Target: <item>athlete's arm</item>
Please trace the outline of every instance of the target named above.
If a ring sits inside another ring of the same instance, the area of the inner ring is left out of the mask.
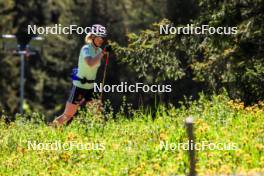
[[[91,46],[89,47],[90,46],[87,46],[83,47],[81,52],[83,53],[83,58],[85,61],[85,63],[92,67],[100,62],[104,54],[104,52],[103,51],[98,54],[95,56],[91,56]]]
[[[100,62],[104,55],[104,51],[102,51],[102,52],[95,56],[96,57],[87,56],[84,58],[87,64],[92,67],[93,66],[97,64],[99,62]]]

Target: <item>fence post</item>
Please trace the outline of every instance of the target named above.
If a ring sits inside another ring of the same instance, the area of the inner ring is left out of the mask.
[[[195,166],[196,162],[195,157],[195,143],[194,139],[193,124],[193,118],[191,117],[187,117],[185,121],[186,127],[188,128],[186,128],[188,136],[188,150],[190,165],[190,171],[189,176],[194,176],[196,175]]]

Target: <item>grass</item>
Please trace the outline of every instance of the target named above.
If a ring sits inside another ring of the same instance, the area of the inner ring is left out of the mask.
[[[233,101],[222,95],[214,96],[210,99],[201,95],[201,100],[187,103],[179,108],[160,106],[154,121],[150,113],[138,110],[133,112],[133,118],[127,119],[121,111],[115,119],[109,119],[106,123],[87,112],[81,112],[74,120],[70,126],[55,129],[48,126],[40,120],[41,116],[36,113],[30,114],[31,120],[25,120],[27,117],[20,117],[14,122],[8,125],[1,121],[0,126],[0,175],[158,175],[187,174],[189,166],[187,151],[180,148],[179,150],[175,147],[180,143],[187,143],[187,136],[184,121],[187,116],[192,116],[195,120],[195,131],[196,143],[211,143],[216,144],[223,143],[219,146],[230,146],[229,150],[211,150],[207,147],[203,150],[196,151],[197,157],[197,171],[199,175],[226,174],[251,174],[264,172],[264,104],[260,103],[250,107],[245,107],[240,101]],[[29,141],[38,143],[59,143],[63,144],[78,143],[88,146],[88,150],[79,150],[75,147],[71,150],[34,150],[28,146]]]

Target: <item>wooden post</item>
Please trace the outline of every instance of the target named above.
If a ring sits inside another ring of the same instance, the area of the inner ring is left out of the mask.
[[[196,175],[195,166],[196,162],[195,157],[195,144],[194,140],[193,125],[193,118],[191,117],[187,117],[185,121],[185,122],[187,129],[188,138],[188,142],[189,146],[188,144],[189,149],[188,150],[190,165],[190,171],[189,176],[194,176]]]

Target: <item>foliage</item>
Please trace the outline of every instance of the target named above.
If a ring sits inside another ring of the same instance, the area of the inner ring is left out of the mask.
[[[228,91],[231,97],[242,99],[248,103],[264,99],[264,92],[262,88],[264,75],[263,40],[264,29],[263,22],[264,17],[263,8],[264,10],[263,1],[258,0],[252,1],[240,1],[236,0],[229,3],[212,1],[201,1],[201,8],[203,12],[195,22],[197,25],[206,24],[213,26],[237,26],[238,30],[237,35],[218,36],[220,35],[208,35],[198,39],[191,40],[190,44],[195,46],[196,50],[189,52],[193,59],[192,66],[196,74],[196,78],[199,79],[205,80],[212,89],[217,90],[222,87],[225,87]]]
[[[238,146],[236,150],[200,150],[196,152],[198,160],[197,165],[197,170],[199,175],[230,174],[256,174],[256,172],[264,172],[263,143],[264,135],[262,125],[264,118],[264,105],[262,101],[253,106],[245,107],[242,102],[229,100],[226,95],[214,95],[209,99],[204,95],[200,95],[200,100],[192,102],[185,102],[186,106],[182,106],[179,108],[159,106],[159,110],[156,114],[156,118],[153,120],[151,114],[140,111],[134,111],[133,118],[129,120],[125,117],[120,115],[118,119],[109,120],[105,123],[92,118],[95,117],[85,113],[80,113],[70,126],[55,129],[47,126],[43,123],[37,123],[33,121],[25,121],[18,120],[8,125],[1,121],[0,126],[1,133],[0,136],[0,175],[28,174],[39,175],[43,174],[48,175],[124,175],[141,174],[152,175],[187,174],[189,165],[187,151],[167,148],[164,146],[166,142],[172,146],[181,143],[187,142],[187,138],[184,123],[184,119],[188,116],[192,116],[195,120],[195,128],[196,143],[206,141],[213,143],[234,143]],[[76,149],[70,150],[34,150],[28,147],[28,141],[39,143],[53,143],[59,140],[62,144],[74,141],[84,144],[90,143],[104,145],[105,149],[101,150],[81,150]]]
[[[122,63],[126,63],[130,68],[136,72],[136,76],[139,78],[145,77],[151,83],[162,81],[166,79],[174,79],[176,80],[182,78],[185,74],[183,68],[179,65],[181,64],[180,59],[177,55],[177,51],[180,52],[180,42],[177,37],[167,36],[160,36],[159,31],[159,25],[167,24],[169,21],[165,21],[158,24],[154,24],[152,28],[147,30],[142,31],[139,36],[133,33],[128,35],[128,39],[129,43],[128,47],[120,47],[116,46],[116,53],[118,58],[120,58]]]
[[[224,88],[228,90],[230,97],[235,98],[239,98],[248,103],[255,102],[264,98],[264,92],[262,88],[264,84],[263,35],[264,28],[263,27],[263,5],[262,1],[234,1],[227,3],[224,1],[206,1],[200,0],[199,7],[201,12],[197,18],[191,21],[195,26],[209,25],[215,27],[237,27],[237,34],[231,35],[212,35],[208,34],[202,35],[159,35],[159,26],[164,24],[176,26],[185,26],[180,24],[171,24],[169,20],[164,20],[149,29],[142,31],[139,35],[133,34],[128,35],[129,43],[128,47],[120,47],[116,45],[117,58],[122,58],[122,62],[127,63],[132,69],[137,77],[142,78],[147,82],[151,83],[171,81],[178,86],[188,87],[188,84],[183,82],[186,78],[203,83],[203,90],[211,92],[219,92]]]

